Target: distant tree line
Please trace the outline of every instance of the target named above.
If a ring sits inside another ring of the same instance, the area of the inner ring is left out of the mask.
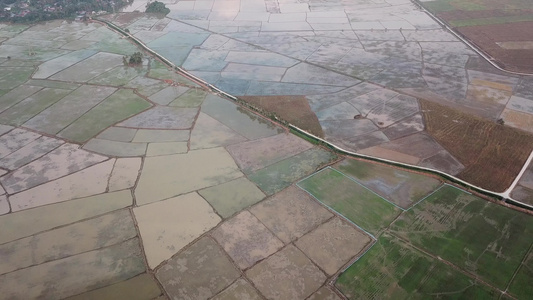
[[[80,12],[96,12],[100,11],[113,12],[133,1],[134,0],[31,0],[27,1],[15,0],[0,0],[0,21],[21,22],[34,22],[50,20],[54,19],[71,18],[75,17]],[[11,9],[7,11],[3,8],[11,6]]]

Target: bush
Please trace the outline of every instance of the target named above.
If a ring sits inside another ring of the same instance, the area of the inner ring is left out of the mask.
[[[149,3],[146,6],[146,13],[158,13],[166,15],[167,14],[170,12],[170,9],[166,8],[165,4],[161,2],[157,1],[153,1],[155,2]]]
[[[130,56],[129,60],[129,64],[132,65],[138,65],[142,64],[142,60],[143,56],[141,52],[135,52],[134,54]]]

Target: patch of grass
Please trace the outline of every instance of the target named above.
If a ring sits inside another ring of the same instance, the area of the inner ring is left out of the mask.
[[[32,67],[0,67],[0,89],[10,90],[18,86],[26,81],[31,75],[35,69]]]
[[[454,27],[477,26],[485,25],[502,24],[521,22],[533,21],[533,15],[521,15],[517,16],[509,16],[499,17],[481,18],[477,19],[459,20],[454,20],[448,22]]]
[[[423,2],[421,3],[425,8],[434,13],[446,11],[453,11],[457,9],[452,5],[451,6],[450,0],[439,0],[441,1],[437,1]]]
[[[451,299],[497,299],[500,294],[459,272],[447,265],[412,248],[398,238],[384,233],[370,250],[361,258],[340,275],[335,285],[350,299],[432,299],[436,298]]]
[[[461,10],[471,11],[474,10],[485,10],[488,8],[487,7],[486,3],[482,3],[485,1],[483,0],[473,0],[468,1],[462,0],[451,0],[451,5],[455,7],[456,9]]]
[[[25,30],[29,27],[29,25],[15,24],[10,24],[0,29],[0,33],[2,31],[15,33],[19,33]]]
[[[509,282],[533,241],[533,218],[526,214],[509,209],[503,206],[488,202],[451,186],[444,186],[419,204],[403,214],[390,227],[391,233],[408,240],[414,245],[442,258],[469,272],[476,274],[485,280],[504,290]]]
[[[6,124],[14,126],[19,126],[32,118],[53,104],[57,102],[70,93],[70,90],[59,89],[45,88],[12,106],[0,114],[0,121],[2,124]]]
[[[178,83],[189,86],[199,87],[199,85],[179,74],[174,70],[165,64],[157,60],[152,60],[150,63],[150,69],[147,77],[157,79],[163,80],[169,83]]]
[[[300,187],[307,191],[322,202],[365,230],[375,235],[379,233],[390,224],[401,211],[400,209],[373,193],[336,170],[328,168],[298,183]]]
[[[433,12],[458,11],[456,10],[469,11],[494,10],[531,9],[531,2],[528,0],[458,0],[435,0],[437,1],[420,2],[425,8]]]
[[[179,96],[179,97],[169,104],[169,106],[186,107],[196,107],[200,106],[205,99],[207,95],[207,92],[201,89],[193,88],[194,89],[190,89],[186,92]]]
[[[468,114],[449,107],[425,100],[420,100],[421,107],[424,117],[427,131],[446,149],[466,167],[458,176],[458,177],[468,182],[486,189],[502,193],[512,182],[518,174],[533,148],[533,135],[511,127],[499,125],[495,122]]]

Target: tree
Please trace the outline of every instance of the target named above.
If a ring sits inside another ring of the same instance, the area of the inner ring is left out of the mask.
[[[157,1],[155,1],[146,5],[146,13],[158,13],[166,15],[167,14],[170,12],[170,9],[166,8],[165,4],[161,2]]]
[[[142,64],[142,58],[143,56],[141,52],[135,52],[134,54],[130,56],[129,60],[129,64],[132,65],[138,65]]]

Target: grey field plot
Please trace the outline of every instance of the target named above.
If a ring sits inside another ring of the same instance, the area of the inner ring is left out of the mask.
[[[398,207],[382,198],[361,185],[333,169],[327,168],[299,182],[298,185],[326,205],[330,207],[363,229],[375,235],[382,231],[399,215],[402,210]]]
[[[434,169],[456,176],[481,163],[462,158],[461,153],[443,145],[434,132],[429,133],[425,127],[426,110],[421,109],[420,100],[430,100],[449,105],[474,116],[486,118],[490,124],[501,119],[510,130],[533,132],[531,80],[526,76],[505,73],[497,69],[416,5],[409,0],[299,1],[284,2],[255,0],[179,1],[163,1],[172,12],[159,21],[152,16],[117,14],[104,17],[129,32],[178,66],[227,93],[254,104],[258,98],[279,96],[277,105],[265,104],[261,107],[271,112],[289,102],[291,97],[302,99],[293,110],[309,112],[288,118],[280,114],[282,118],[347,150]],[[508,166],[497,166],[499,172],[519,173]],[[475,183],[487,189],[493,189],[490,183]],[[521,164],[526,158],[521,156],[515,164]],[[139,0],[130,8],[143,6]]]
[[[351,159],[347,159],[333,166],[334,167],[381,196],[401,207],[406,209],[432,192],[440,185],[440,181],[434,178],[382,165]]]
[[[0,250],[6,257],[0,265],[0,285],[6,298],[114,298],[126,295],[143,299],[190,296],[209,285],[212,276],[221,277],[227,273],[213,273],[193,258],[189,266],[198,273],[185,273],[182,280],[191,282],[189,291],[171,288],[176,272],[169,270],[169,281],[163,271],[172,268],[172,258],[187,256],[187,251],[194,250],[194,242],[216,238],[225,248],[216,245],[206,253],[220,255],[213,258],[213,263],[225,263],[229,268],[254,267],[265,256],[281,251],[296,238],[314,233],[301,248],[312,249],[313,237],[350,237],[345,244],[340,243],[314,254],[315,263],[309,259],[302,265],[299,259],[306,256],[299,250],[289,256],[295,267],[317,271],[311,278],[319,279],[294,290],[310,296],[329,278],[316,264],[323,266],[333,273],[365,248],[370,238],[347,223],[329,225],[315,232],[316,227],[332,219],[333,215],[296,187],[270,200],[273,206],[256,207],[253,213],[245,210],[337,158],[334,154],[289,134],[285,129],[212,93],[146,55],[142,66],[123,65],[121,54],[137,49],[131,45],[120,49],[127,41],[100,25],[57,21],[24,29],[24,36],[36,39],[43,48],[39,53],[14,55],[11,60],[0,58],[1,77],[0,88],[0,224],[4,231],[0,238]],[[243,293],[260,297],[269,290],[258,291],[242,273],[236,271],[211,290],[211,296],[232,298]],[[293,276],[287,276],[277,283],[275,278],[254,278],[263,286],[298,284]],[[241,226],[250,228],[248,239],[259,242],[250,244],[245,239],[233,239],[228,232]],[[31,44],[18,38],[0,46],[16,45],[18,51],[32,52]],[[0,25],[0,36],[9,36],[18,26]],[[278,211],[289,212],[299,218],[271,219]],[[324,260],[328,252],[343,253],[342,257],[332,261]],[[262,160],[256,161],[255,150],[265,154]],[[65,42],[46,43],[52,36]],[[294,202],[292,198],[302,194],[307,197]],[[293,267],[279,269],[291,275]],[[156,274],[146,272],[160,266]],[[278,264],[261,269],[277,268]],[[287,203],[299,204],[287,208]],[[157,281],[166,286],[163,291]]]
[[[513,278],[514,273],[528,252],[533,242],[533,219],[527,214],[511,210],[503,206],[491,203],[451,186],[446,185],[440,189],[410,210],[402,214],[390,227],[390,232],[431,253],[451,262],[500,289],[505,290]]]

